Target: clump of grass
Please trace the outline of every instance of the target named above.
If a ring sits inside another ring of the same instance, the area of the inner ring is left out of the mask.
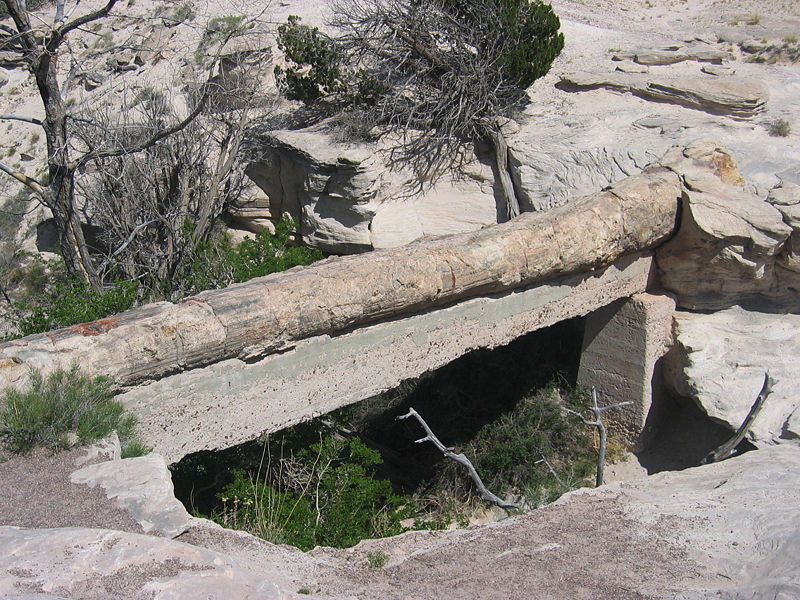
[[[747,21],[748,26],[749,25],[756,25],[760,23],[761,21],[761,17],[759,13],[755,12]]]
[[[791,132],[791,126],[789,122],[785,119],[777,119],[771,122],[768,127],[768,132],[770,136],[777,137],[788,137]]]
[[[370,568],[377,569],[383,568],[388,563],[389,559],[389,555],[382,551],[379,550],[374,552],[368,552],[367,556]]]
[[[71,447],[70,434],[75,434],[79,443],[91,443],[109,435],[112,431],[116,430],[126,451],[143,451],[144,447],[135,435],[136,417],[126,413],[121,403],[114,399],[110,379],[102,376],[90,378],[79,372],[78,365],[73,363],[69,369],[58,369],[45,377],[38,370],[31,370],[26,390],[7,389],[0,407],[0,440],[11,453],[27,453],[37,447],[44,447],[56,451]]]

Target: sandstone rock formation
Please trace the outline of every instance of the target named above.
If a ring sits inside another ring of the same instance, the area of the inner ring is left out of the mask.
[[[659,248],[657,253],[662,285],[677,295],[679,306],[692,309],[716,310],[737,304],[750,306],[797,307],[797,284],[800,280],[797,273],[785,268],[792,260],[786,243],[793,231],[781,212],[771,204],[744,189],[744,180],[730,157],[723,154],[714,142],[701,142],[682,151],[673,150],[660,162],[681,175],[685,185],[680,234]],[[791,199],[784,207],[791,223]]]
[[[170,473],[163,457],[154,452],[145,456],[97,463],[84,467],[72,473],[70,481],[91,487],[100,486],[118,507],[128,510],[136,521],[141,525],[145,533],[156,532],[164,536],[173,538],[186,531],[191,525],[192,519],[182,504],[175,498]]]
[[[319,548],[307,554],[206,524],[185,537],[195,545],[151,536],[96,529],[67,528],[34,530],[0,526],[0,596],[14,598],[27,593],[40,600],[47,598],[212,598],[229,600],[296,597],[293,592],[305,588],[326,599],[415,597],[424,600],[440,598],[526,598],[534,588],[538,599],[562,599],[566,589],[575,597],[666,597],[682,599],[792,598],[800,594],[796,557],[800,551],[800,449],[780,446],[752,452],[717,464],[571,493],[548,507],[487,526],[452,531],[412,532],[393,538],[366,541],[347,551]],[[367,552],[384,551],[390,558],[385,569],[369,569]],[[495,576],[501,563],[505,577]]]
[[[304,243],[331,253],[344,254],[399,246],[420,238],[472,231],[497,222],[498,210],[494,195],[492,169],[474,158],[459,178],[444,175],[435,181],[428,181],[422,175],[391,164],[388,150],[380,145],[337,143],[328,127],[314,126],[307,129],[276,131],[261,139],[259,151],[261,158],[248,166],[247,173],[263,193],[232,208],[231,215],[244,227],[255,231],[287,213],[300,222],[300,233]]]
[[[113,598],[120,599],[149,598],[167,600],[190,598],[241,599],[284,599],[278,586],[263,574],[251,572],[233,559],[216,552],[163,538],[108,530],[73,528],[51,529],[28,529],[0,526],[0,545],[4,550],[1,557],[0,597],[15,599],[20,592],[52,594],[69,598]]]
[[[760,313],[733,307],[710,314],[697,314],[680,311],[675,315],[675,346],[667,356],[666,381],[681,395],[692,398],[710,417],[735,431],[745,419],[761,388],[766,371],[777,382],[749,432],[748,439],[758,446],[800,440],[800,398],[797,393],[800,382],[796,359],[800,354],[800,315]]]
[[[726,78],[685,77],[675,78],[659,78],[649,74],[615,73],[608,74],[576,73],[562,77],[560,86],[567,91],[573,91],[606,88],[621,92],[627,92],[651,100],[670,102],[716,114],[729,115],[738,118],[749,118],[764,110],[767,99],[767,92],[757,81],[730,77]]]

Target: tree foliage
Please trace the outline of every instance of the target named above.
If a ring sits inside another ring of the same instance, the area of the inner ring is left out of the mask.
[[[483,141],[491,142],[510,217],[520,212],[507,167],[507,150],[502,132],[503,121],[518,104],[526,100],[526,88],[547,72],[564,45],[563,35],[559,32],[560,22],[550,6],[536,0],[340,0],[334,4],[331,24],[338,32],[336,39],[323,37],[315,29],[312,37],[295,18],[282,27],[283,42],[299,37],[308,41],[306,45],[318,48],[338,47],[345,57],[348,73],[341,76],[340,55],[336,52],[287,53],[288,69],[299,79],[295,86],[322,94],[329,88],[319,77],[334,70],[346,93],[339,92],[343,110],[368,127],[376,126],[401,134],[401,142],[393,148],[395,160],[412,163],[422,174],[431,174],[456,163],[466,144]]]

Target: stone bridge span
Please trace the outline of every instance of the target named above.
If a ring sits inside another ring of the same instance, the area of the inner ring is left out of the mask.
[[[22,384],[30,366],[46,372],[76,360],[87,373],[113,376],[124,404],[138,416],[146,441],[172,462],[193,451],[226,447],[296,423],[395,387],[399,382],[437,368],[474,349],[497,347],[531,331],[588,313],[647,290],[654,280],[653,250],[675,234],[686,183],[673,167],[653,166],[606,189],[544,213],[526,213],[513,221],[470,233],[422,241],[401,248],[337,258],[191,297],[178,304],[157,303],[94,322],[0,344],[0,386]]]

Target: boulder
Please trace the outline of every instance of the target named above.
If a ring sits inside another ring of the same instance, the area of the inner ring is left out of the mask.
[[[673,77],[661,75],[613,72],[604,74],[586,73],[575,73],[562,76],[558,86],[567,91],[577,91],[603,88],[630,93],[645,99],[676,104],[718,115],[724,115],[740,118],[750,118],[765,109],[769,93],[760,82],[751,79],[735,77],[713,77],[683,76]]]
[[[248,166],[247,173],[262,192],[233,208],[230,213],[240,225],[254,231],[287,213],[298,219],[303,242],[331,253],[345,254],[399,246],[421,238],[475,230],[498,221],[498,210],[494,192],[494,178],[490,165],[474,159],[465,167],[463,176],[453,179],[447,175],[435,181],[426,181],[409,169],[398,169],[387,164],[388,154],[378,145],[360,145],[336,143],[324,127],[317,126],[306,129],[274,132],[262,142],[261,159]]]
[[[759,446],[800,440],[800,397],[796,394],[800,384],[800,373],[797,368],[797,358],[800,354],[800,315],[752,312],[736,306],[713,314],[698,314],[679,311],[675,316],[675,345],[666,358],[665,379],[676,392],[695,401],[711,418],[735,431],[745,419],[760,390],[767,370],[776,382],[748,435],[749,440]]]
[[[700,142],[684,150],[673,149],[661,163],[680,175],[684,183],[683,205],[680,230],[676,236],[658,249],[656,254],[662,285],[677,296],[679,307],[692,309],[715,310],[738,304],[755,307],[767,304],[774,306],[796,306],[796,293],[792,292],[791,273],[775,268],[787,259],[782,256],[792,228],[784,222],[782,213],[769,203],[745,190],[744,181],[731,157],[712,142]]]
[[[186,531],[190,527],[192,519],[181,502],[175,498],[170,473],[163,457],[154,453],[145,456],[97,463],[82,468],[72,473],[71,478],[72,483],[84,484],[90,487],[101,486],[105,491],[107,496],[120,508],[127,510],[142,527],[145,533],[156,532],[167,537],[175,537]]]

